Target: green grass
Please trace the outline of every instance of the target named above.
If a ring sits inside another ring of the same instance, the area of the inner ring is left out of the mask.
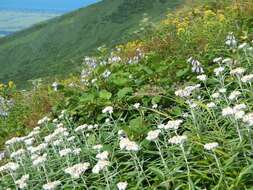
[[[132,32],[137,30],[145,12],[154,22],[164,17],[167,12],[168,8],[174,8],[182,3],[182,0],[155,1],[147,0],[126,1],[120,0],[116,1],[110,0],[106,0],[65,15],[59,18],[54,19],[48,22],[42,23],[9,37],[1,39],[0,44],[0,63],[1,67],[0,76],[0,80],[4,82],[12,80],[19,84],[19,86],[25,86],[27,80],[58,75],[65,75],[79,70],[82,62],[82,58],[86,55],[93,52],[97,48],[102,45],[110,47],[120,42],[125,41],[131,36]]]
[[[252,1],[242,1],[210,1],[199,4],[193,4],[177,11],[150,32],[138,42],[130,42],[113,50],[114,56],[120,56],[122,60],[107,64],[99,64],[91,69],[88,64],[84,69],[90,72],[80,80],[80,75],[70,77],[64,80],[57,80],[59,84],[58,90],[54,91],[51,86],[43,85],[27,92],[16,91],[12,84],[1,88],[1,95],[6,99],[14,99],[16,103],[9,111],[9,116],[0,120],[1,128],[6,130],[0,142],[7,140],[7,136],[15,136],[29,135],[24,138],[35,137],[34,147],[42,143],[48,142],[48,146],[38,151],[38,155],[44,155],[46,158],[39,167],[33,162],[30,151],[22,141],[6,146],[4,150],[9,154],[1,161],[3,165],[11,161],[18,163],[20,167],[14,171],[9,171],[2,167],[0,187],[16,189],[15,182],[25,174],[29,174],[28,189],[42,189],[43,184],[58,180],[62,183],[55,189],[117,189],[118,182],[128,182],[127,189],[134,190],[140,189],[149,190],[186,189],[197,190],[208,189],[251,190],[253,185],[252,134],[252,84],[253,80],[252,71],[253,66],[252,21],[253,10]],[[88,163],[89,167],[78,177],[73,179],[66,169],[79,163]],[[200,74],[192,71],[192,65],[186,61],[190,57],[197,59],[204,70],[207,80],[199,81]],[[104,159],[106,167],[97,174],[95,169],[103,151],[107,151],[108,155]],[[226,38],[232,31],[238,46],[230,47],[225,44]],[[112,55],[104,53],[102,48],[94,58],[98,64]],[[237,77],[230,72],[239,67],[245,68],[245,72]],[[150,141],[150,132],[160,129],[158,137]],[[135,65],[127,62],[138,54],[141,58]],[[44,122],[39,122],[40,127],[26,131],[28,127],[34,127],[39,119],[45,116]],[[240,95],[235,98],[229,97],[234,90],[241,91]],[[177,144],[171,143],[174,138],[187,138]],[[10,154],[21,149],[25,152],[16,157]],[[59,155],[67,148],[71,148],[70,153],[66,156]],[[81,148],[81,153],[76,155],[71,151],[76,148]],[[210,150],[206,147],[209,143],[218,143]],[[92,146],[102,144],[101,150],[94,150]],[[214,74],[220,66],[224,68],[219,74]],[[218,57],[222,57],[221,61],[216,63],[212,60]],[[184,97],[180,96],[181,89],[187,92]],[[18,131],[23,132],[14,134],[15,124]],[[75,131],[83,124],[83,131]],[[57,140],[63,140],[57,145],[53,144]],[[105,76],[105,71],[111,71],[110,75]],[[32,131],[39,131],[40,134],[28,133]],[[58,132],[59,128],[69,133]],[[177,120],[182,120],[179,125],[175,124]],[[251,78],[246,83],[245,76]],[[216,105],[210,108],[210,102]],[[214,93],[220,94],[215,99]],[[146,55],[140,56],[139,51]],[[246,46],[242,47],[245,42]]]

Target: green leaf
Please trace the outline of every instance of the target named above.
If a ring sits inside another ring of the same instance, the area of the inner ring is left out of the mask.
[[[126,87],[118,91],[117,95],[119,98],[123,98],[128,94],[132,93],[133,91],[134,90],[130,87]]]
[[[103,99],[109,100],[112,96],[112,94],[106,90],[101,90],[99,94],[99,97]]]
[[[187,67],[186,69],[182,69],[177,72],[176,75],[176,76],[180,78],[181,77],[182,77],[188,73],[189,69]]]

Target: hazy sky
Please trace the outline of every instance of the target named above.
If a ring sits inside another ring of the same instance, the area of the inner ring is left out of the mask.
[[[100,1],[98,0],[0,0],[0,8],[17,9],[32,9],[51,10],[55,10],[64,11],[71,10],[86,6],[95,2]]]

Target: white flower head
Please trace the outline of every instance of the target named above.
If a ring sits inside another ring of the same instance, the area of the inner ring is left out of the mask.
[[[128,184],[127,182],[120,182],[116,184],[118,185],[117,186],[118,190],[125,190],[127,188]]]
[[[168,121],[167,123],[164,127],[164,129],[170,129],[177,130],[183,122],[183,120],[170,120],[172,121]]]
[[[203,82],[207,80],[207,76],[204,74],[200,75],[199,76],[198,74],[197,79]]]
[[[241,81],[244,83],[249,83],[253,81],[253,74],[248,74],[250,75],[246,75],[241,78]]]
[[[113,107],[112,106],[108,106],[104,108],[102,112],[103,113],[107,113],[112,114],[113,112]]]
[[[20,189],[24,189],[28,186],[27,182],[29,178],[29,175],[23,175],[19,180],[15,181],[15,183]]]
[[[100,160],[107,160],[109,155],[109,152],[107,151],[105,151],[96,155],[96,158]]]
[[[172,144],[178,145],[182,145],[187,139],[187,136],[183,135],[181,136],[175,136],[171,138],[170,138],[168,142]]]
[[[215,108],[216,106],[217,105],[213,102],[211,102],[207,104],[207,107],[210,108]]]
[[[38,156],[34,161],[33,159],[33,166],[38,167],[45,163],[47,159],[47,154],[43,154],[42,156]]]
[[[204,149],[208,150],[212,150],[218,147],[220,145],[216,142],[211,142],[213,143],[208,143],[204,145]]]
[[[140,105],[140,103],[136,103],[132,106],[136,109],[139,109]]]
[[[224,67],[217,67],[219,68],[215,68],[214,71],[215,75],[218,76],[222,74],[225,69]]]
[[[157,140],[161,131],[162,130],[156,130],[148,132],[148,134],[146,138],[148,141],[153,141]]]
[[[215,99],[216,99],[220,97],[220,93],[218,92],[214,93],[210,96]]]
[[[230,100],[234,100],[238,98],[241,94],[241,92],[239,91],[235,91],[231,92],[231,93],[228,98]]]
[[[120,141],[120,149],[124,150],[124,149],[128,151],[138,151],[140,149],[137,143],[133,141],[131,141],[127,138],[122,138]]]
[[[244,68],[240,67],[237,68],[230,71],[230,75],[233,75],[240,76],[244,74],[246,70]]]
[[[60,149],[59,153],[61,157],[63,157],[68,155],[72,153],[72,149],[68,148],[65,149],[61,150]]]
[[[55,181],[53,182],[48,182],[48,183],[43,185],[43,190],[53,190],[57,188],[61,183],[61,181]]]
[[[110,162],[105,160],[99,160],[95,166],[93,167],[92,172],[92,173],[97,174],[101,171],[105,169],[106,167],[110,165]]]
[[[81,175],[87,170],[88,170],[88,169],[90,165],[90,164],[86,162],[84,163],[80,163],[73,166],[65,169],[65,171],[64,169],[65,173],[70,174],[72,178],[80,178]]]

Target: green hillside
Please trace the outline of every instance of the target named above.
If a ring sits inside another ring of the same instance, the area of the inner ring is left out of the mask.
[[[39,24],[31,28],[18,33],[14,35],[0,40],[0,81],[4,82],[9,80],[13,80],[20,85],[23,85],[25,81],[36,78],[50,76],[54,76],[60,74],[67,74],[77,70],[81,63],[83,56],[91,52],[96,48],[103,45],[111,46],[127,38],[134,31],[139,28],[139,24],[143,17],[144,12],[154,21],[163,17],[169,8],[174,8],[182,3],[183,0],[105,0],[90,6],[73,12],[52,20],[48,22]]]

